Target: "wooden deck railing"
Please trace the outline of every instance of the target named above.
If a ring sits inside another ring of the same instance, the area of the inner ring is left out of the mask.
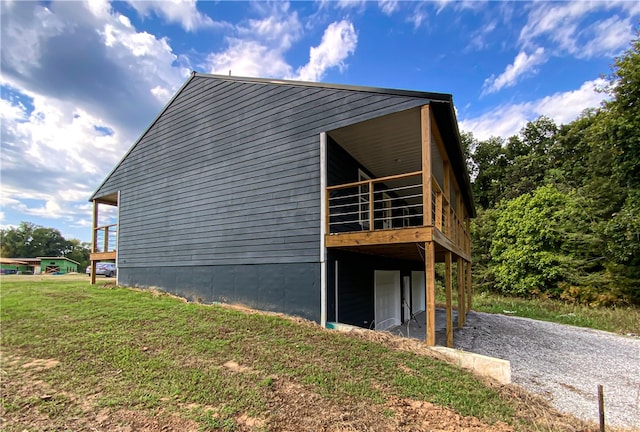
[[[409,173],[372,179],[326,187],[326,232],[330,234],[359,231],[370,231],[384,229],[398,229],[411,227],[424,226],[422,172],[418,171]],[[466,215],[459,215],[436,179],[432,177],[431,187],[432,201],[432,215],[433,225],[455,244],[465,251],[469,250],[470,238],[466,223]],[[462,201],[456,206],[462,211]]]
[[[94,234],[93,248],[92,252],[96,253],[103,252],[111,252],[116,251],[117,243],[117,224],[111,224],[94,228]]]
[[[345,184],[327,187],[326,202],[327,211],[326,232],[333,233],[400,228],[414,226],[422,226],[423,215],[422,208],[422,188],[421,171],[404,174],[378,178]]]

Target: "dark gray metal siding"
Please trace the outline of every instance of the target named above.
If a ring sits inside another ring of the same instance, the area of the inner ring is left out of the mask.
[[[319,259],[320,206],[319,136],[321,132],[427,103],[424,99],[336,89],[227,81],[223,79],[196,76],[186,86],[96,193],[97,197],[120,190],[119,217],[119,265],[121,269],[138,268],[255,264],[317,263]]]
[[[282,312],[316,321],[320,321],[320,265],[316,263],[305,263],[301,264],[273,264],[251,265],[208,266],[129,268],[121,268],[118,275],[119,283],[128,286],[157,287],[165,291],[182,296],[189,300],[206,303],[219,302],[244,305],[261,310]]]

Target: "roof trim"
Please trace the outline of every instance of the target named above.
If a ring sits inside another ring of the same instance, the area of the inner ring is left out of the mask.
[[[70,259],[66,257],[37,257],[40,261],[45,260],[64,260],[69,261],[78,265],[80,265],[80,263],[74,260]]]
[[[124,161],[150,130],[165,112],[174,101],[182,92],[189,83],[193,80],[196,75],[196,71],[193,71],[187,80],[182,85],[165,105],[144,131],[138,137],[133,144],[95,190],[88,201],[91,202],[96,199],[96,196],[98,192],[107,182]]]
[[[214,78],[229,81],[262,84],[273,84],[306,87],[323,88],[341,90],[357,91],[362,92],[383,94],[399,96],[412,97],[450,103],[452,103],[452,95],[446,93],[426,92],[411,90],[385,88],[340,84],[291,80],[262,78],[230,76],[200,73],[194,71],[194,76],[206,78]]]

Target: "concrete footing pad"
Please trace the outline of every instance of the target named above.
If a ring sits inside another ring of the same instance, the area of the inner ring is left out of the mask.
[[[437,357],[443,357],[450,362],[477,375],[490,378],[501,384],[511,384],[511,366],[509,361],[497,358],[490,357],[474,353],[458,350],[441,346],[429,347],[423,347],[431,350],[439,356]],[[327,328],[344,332],[357,331],[368,331],[359,327],[341,323],[327,322]]]
[[[501,384],[511,384],[511,366],[510,361],[468,352],[445,347],[436,346],[429,348],[442,355],[460,367],[471,371],[478,375],[492,378]]]

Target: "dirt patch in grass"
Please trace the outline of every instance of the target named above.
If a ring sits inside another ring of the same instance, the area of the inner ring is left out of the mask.
[[[250,369],[249,367],[243,366],[234,361],[228,361],[223,364],[223,366],[227,368],[233,372],[237,372],[241,373],[249,371]]]
[[[489,425],[473,417],[463,417],[451,410],[425,402],[396,398],[384,405],[378,405],[342,399],[328,400],[300,385],[287,379],[278,379],[272,384],[273,396],[268,407],[273,414],[266,424],[270,431],[416,431],[513,431],[514,429],[502,423]]]
[[[489,427],[484,423],[474,417],[465,417],[445,408],[423,401],[418,401],[407,399],[396,399],[387,404],[394,414],[392,418],[395,422],[394,430],[407,430],[450,431],[485,431],[490,430],[498,432],[509,432],[514,430],[513,427],[507,425],[501,422],[497,422]]]
[[[261,418],[242,413],[236,415],[234,423],[225,423],[217,413],[217,407],[192,405],[181,407],[170,399],[164,401],[163,407],[155,410],[116,409],[100,406],[101,393],[83,397],[54,388],[40,376],[48,370],[42,366],[54,367],[59,363],[53,359],[29,359],[5,354],[2,359],[2,404],[0,414],[0,427],[8,432],[29,430],[48,431],[62,430],[127,432],[224,430],[239,431],[469,431],[509,431],[513,429],[501,423],[488,425],[473,417],[463,417],[451,410],[433,405],[427,402],[396,398],[384,405],[369,404],[363,401],[327,399],[306,386],[289,377],[268,377],[262,385],[269,386],[268,418]],[[247,368],[229,360],[224,366],[235,372],[247,372]],[[191,418],[193,411],[200,411],[199,422]]]

